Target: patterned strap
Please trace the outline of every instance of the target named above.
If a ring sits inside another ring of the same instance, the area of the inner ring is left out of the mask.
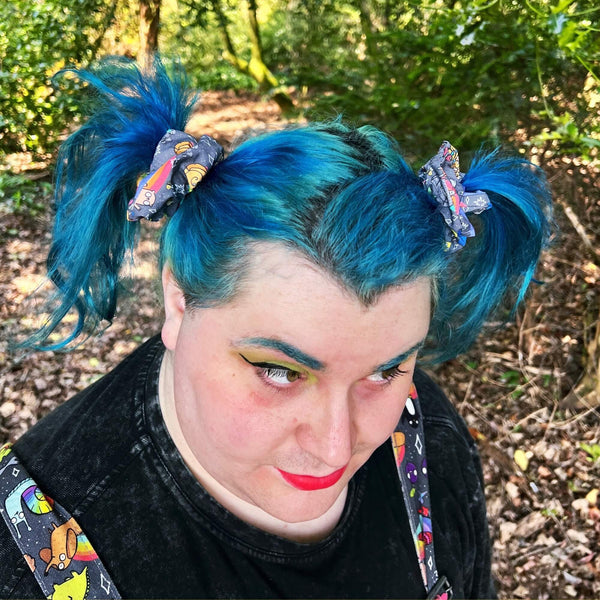
[[[72,516],[61,506],[43,493],[29,475],[11,448],[10,443],[0,447],[0,511],[4,520],[29,567],[32,571],[46,598],[121,599],[120,595],[86,536]]]
[[[434,552],[431,512],[431,501],[429,492],[423,421],[416,389],[413,383],[410,390],[409,396],[400,421],[391,439],[399,477],[413,537],[418,561],[428,598],[438,598],[445,600],[452,598],[452,589],[445,576],[439,577],[436,566]]]
[[[0,511],[27,563],[34,574],[46,598],[51,599],[55,593],[61,597],[97,599],[120,598],[116,588],[87,538],[75,520],[64,508],[42,493],[13,452],[9,443],[0,448]],[[452,599],[452,589],[445,576],[439,577],[435,562],[430,501],[424,441],[424,431],[417,391],[413,384],[400,421],[391,438],[392,445],[421,573],[428,598],[447,600]]]

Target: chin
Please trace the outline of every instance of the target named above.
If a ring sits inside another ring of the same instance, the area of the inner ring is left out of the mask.
[[[313,491],[296,491],[291,494],[291,498],[276,503],[272,506],[264,509],[272,516],[282,521],[292,524],[316,520],[323,516],[332,508],[343,491],[344,487],[339,488],[335,485],[336,489],[332,489]],[[343,504],[340,510],[340,515],[343,508]]]

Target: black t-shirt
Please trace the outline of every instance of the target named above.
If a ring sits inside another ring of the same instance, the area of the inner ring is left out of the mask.
[[[164,348],[159,338],[153,338],[121,363],[116,369],[45,417],[16,443],[14,449],[42,490],[62,504],[78,521],[124,598],[349,598],[425,598],[425,594],[390,443],[382,445],[352,479],[341,521],[326,539],[311,544],[298,543],[269,534],[238,519],[209,496],[185,465],[164,425],[158,400],[158,376]],[[438,571],[449,579],[456,597],[486,598],[495,596],[490,570],[490,551],[479,457],[464,423],[438,387],[421,371],[415,372],[415,381],[423,411],[435,550]],[[40,597],[40,589],[8,531],[0,521],[0,598]]]

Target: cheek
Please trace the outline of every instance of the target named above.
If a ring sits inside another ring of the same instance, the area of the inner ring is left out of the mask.
[[[238,377],[238,385],[233,385],[231,379],[229,385],[223,386],[213,381],[209,384],[206,395],[200,399],[202,406],[201,411],[210,427],[210,434],[215,442],[230,447],[245,447],[249,452],[253,449],[272,445],[284,435],[286,429],[285,420],[278,410],[273,405],[273,401],[257,393],[251,391],[242,383],[243,377]]]
[[[410,381],[407,385],[399,386],[390,385],[390,388],[362,398],[357,411],[357,426],[361,443],[379,447],[393,433],[402,415],[410,387]]]

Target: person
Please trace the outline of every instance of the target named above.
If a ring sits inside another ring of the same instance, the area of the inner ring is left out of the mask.
[[[160,336],[152,337],[108,374],[52,412],[1,454],[0,472],[26,471],[21,487],[6,488],[2,509],[8,526],[0,528],[0,597],[40,597],[40,585],[48,584],[48,597],[212,598],[459,597],[495,597],[480,461],[466,425],[438,386],[418,366],[455,358],[470,346],[490,318],[507,318],[524,297],[550,230],[550,194],[542,172],[523,158],[495,150],[477,154],[466,174],[460,173],[457,152],[448,142],[416,175],[403,159],[395,141],[373,126],[352,127],[339,120],[293,126],[247,139],[226,156],[212,137],[194,138],[183,131],[195,101],[178,69],[169,73],[159,60],[145,73],[127,61],[107,60],[77,75],[96,93],[91,117],[61,146],[56,175],[56,217],[47,275],[57,285],[51,317],[27,343],[34,349],[56,349],[76,342],[116,314],[120,267],[134,244],[141,219],[164,220],[159,254],[165,315]],[[59,342],[47,342],[72,309],[80,315],[73,331]],[[42,536],[26,551],[20,547],[41,518],[48,518]],[[92,558],[101,562],[100,588],[91,595]]]

